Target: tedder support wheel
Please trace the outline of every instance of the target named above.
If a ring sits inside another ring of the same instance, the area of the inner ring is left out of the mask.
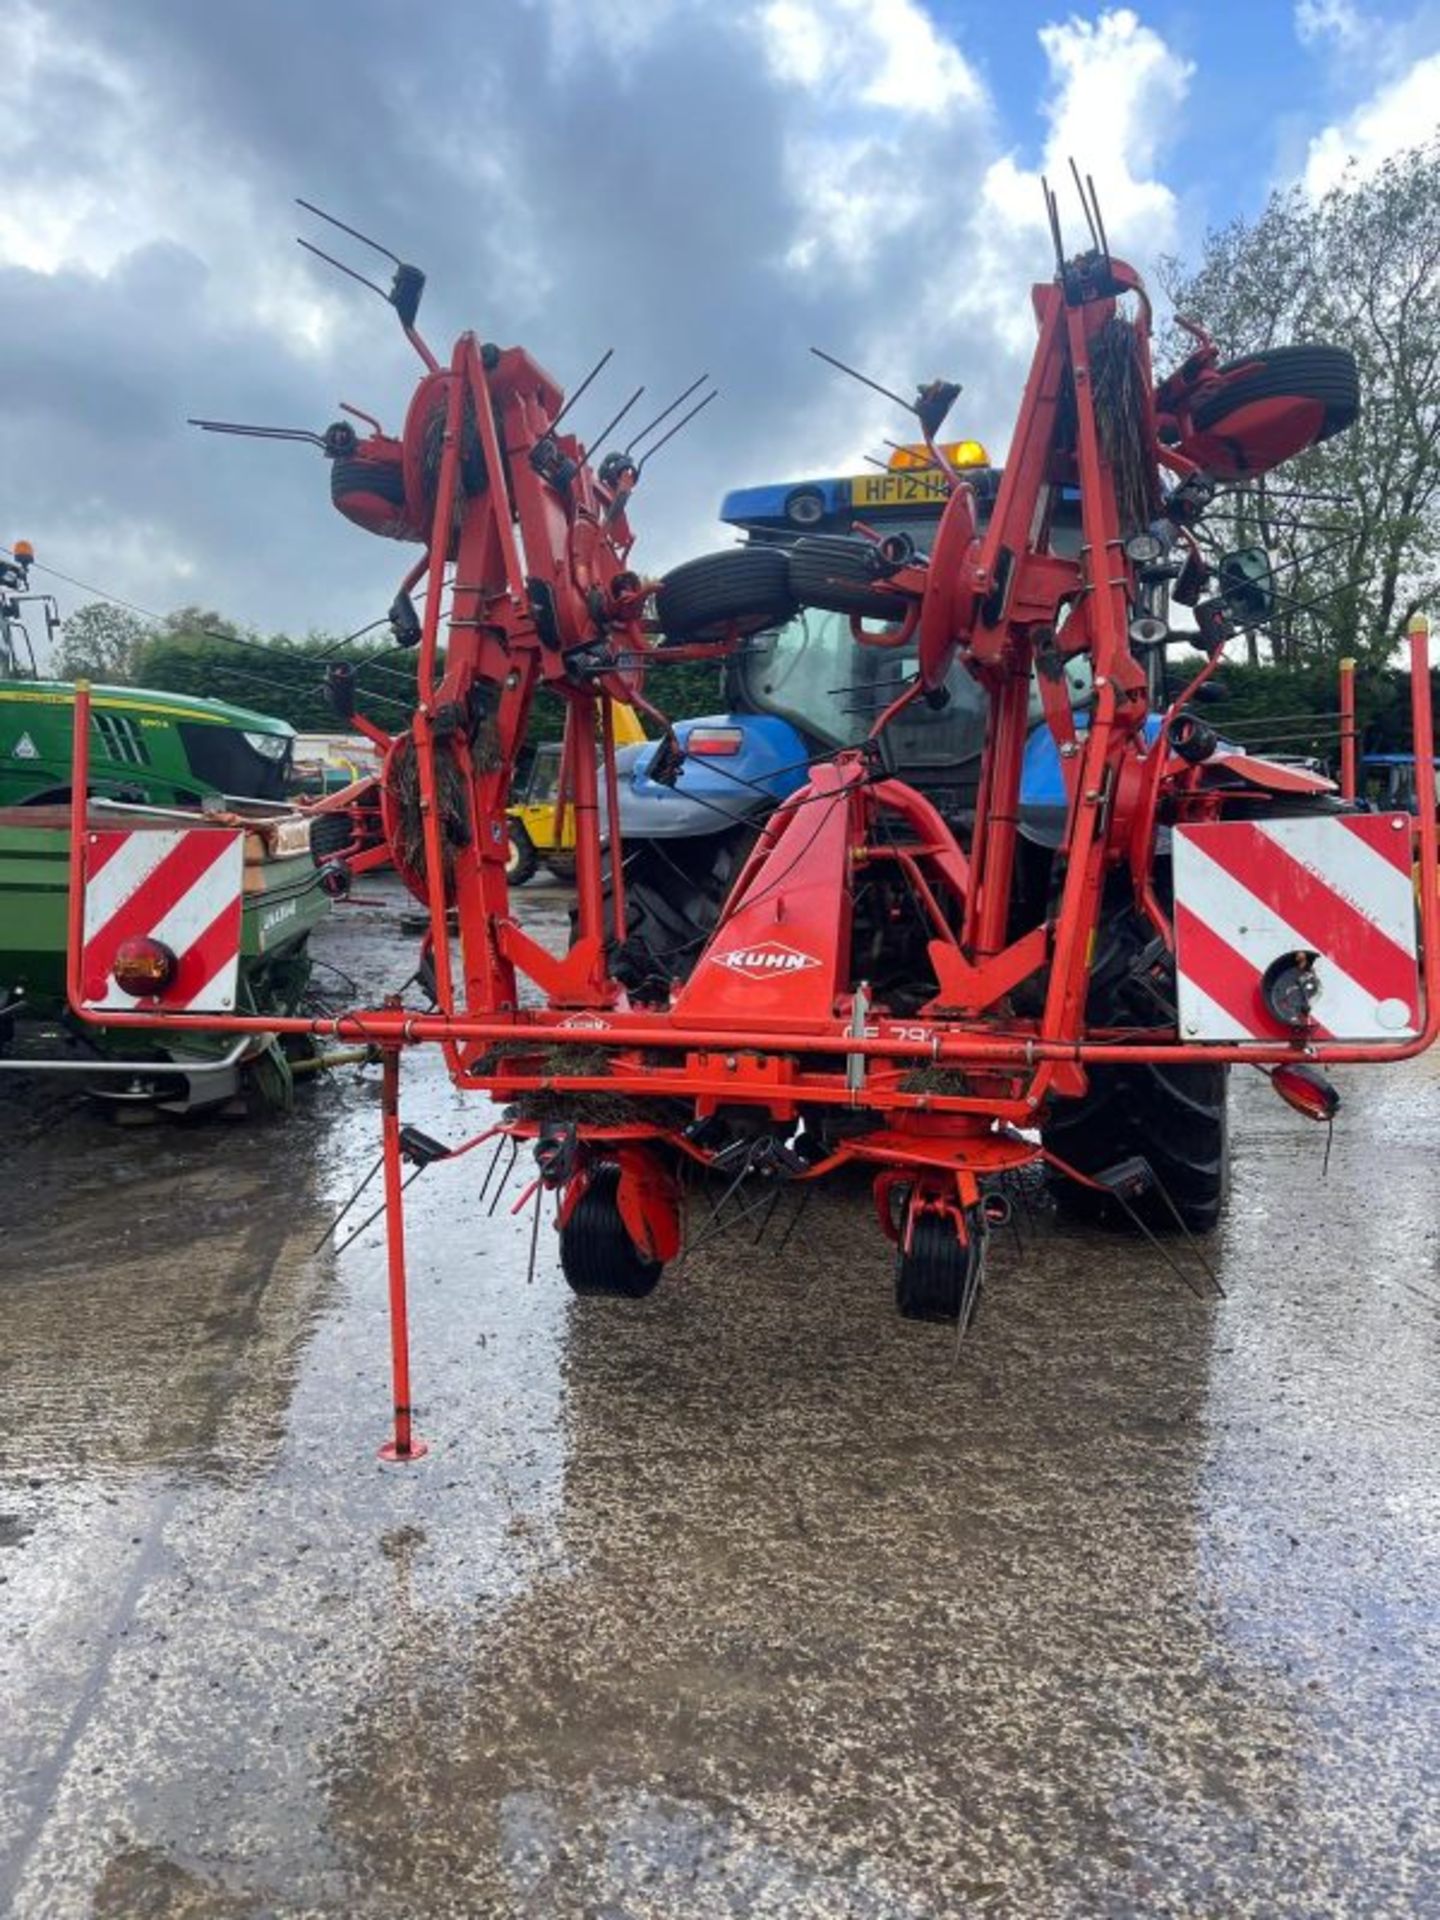
[[[1360,409],[1357,365],[1349,350],[1327,345],[1299,345],[1261,351],[1218,367],[1219,384],[1195,400],[1191,418],[1207,461],[1217,472],[1234,475],[1265,471],[1305,448],[1323,442],[1352,424]]]
[[[513,819],[507,820],[508,848],[506,862],[506,877],[511,886],[522,885],[529,881],[537,871],[538,859],[532,840],[523,822]]]
[[[760,544],[704,556],[676,567],[663,577],[656,592],[656,612],[664,635],[674,642],[724,639],[730,632],[751,633],[783,624],[797,609],[790,587],[785,553],[782,547]]]
[[[862,538],[840,535],[819,535],[802,538],[788,551],[789,587],[799,605],[886,621],[902,621],[910,604],[903,595],[883,588],[884,567],[875,544]]]
[[[953,1222],[943,1214],[923,1211],[915,1218],[909,1253],[901,1246],[896,1256],[895,1285],[896,1306],[903,1318],[956,1322],[964,1310],[966,1328],[973,1322],[979,1296],[983,1241],[979,1230],[972,1230],[968,1241],[961,1243]]]
[[[406,497],[402,464],[398,457],[391,459],[354,458],[337,458],[331,463],[330,480],[332,500],[338,505],[348,497],[370,497],[395,508],[404,509]]]
[[[663,1263],[643,1258],[622,1221],[618,1203],[620,1168],[609,1161],[595,1167],[585,1189],[560,1234],[560,1260],[565,1279],[575,1294],[640,1298],[651,1294],[660,1279]]]

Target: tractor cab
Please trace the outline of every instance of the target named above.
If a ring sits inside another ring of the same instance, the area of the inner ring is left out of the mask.
[[[916,645],[889,650],[857,644],[850,609],[806,606],[784,623],[753,638],[727,665],[726,704],[737,715],[773,715],[793,727],[809,747],[828,752],[861,742],[918,669]],[[951,487],[926,447],[895,447],[887,468],[855,476],[732,491],[722,502],[721,519],[744,532],[750,544],[793,544],[798,537],[833,536],[852,549],[856,536],[908,543],[917,555],[929,555]],[[916,704],[890,722],[882,739],[888,766],[932,799],[946,817],[961,822],[973,803],[986,724],[987,697],[972,675],[957,661],[947,676],[944,702]],[[975,492],[979,528],[986,527],[1002,479],[981,442],[964,439],[943,450]],[[1058,554],[1074,555],[1081,540],[1078,489],[1052,489],[1050,546]],[[1081,655],[1067,669],[1072,703],[1083,706],[1090,694],[1089,662]],[[874,589],[867,582],[856,593],[855,609],[874,605]],[[1031,695],[1031,725],[1043,718],[1038,686]],[[835,578],[825,581],[832,603],[848,598]],[[837,545],[832,563],[837,568],[849,555]]]
[[[200,808],[210,796],[226,796],[243,801],[284,802],[289,788],[295,732],[286,721],[208,698],[128,686],[96,686],[91,689],[91,745],[89,789],[93,796],[138,806]],[[0,807],[42,807],[67,804],[70,799],[75,685],[40,676],[26,617],[27,608],[37,608],[50,640],[62,626],[54,596],[29,590],[34,548],[19,539],[8,558],[0,557]]]
[[[929,556],[953,485],[925,446],[895,447],[887,467],[852,476],[739,489],[724,496],[720,518],[743,534],[764,599],[767,557],[780,559],[786,589],[749,622],[755,629],[724,662],[724,712],[680,721],[673,730],[680,766],[665,767],[659,742],[622,750],[617,756],[620,816],[637,973],[655,977],[699,951],[746,852],[768,815],[806,783],[809,764],[864,741],[918,673],[918,643],[866,646],[856,631],[894,634],[904,622],[908,603],[870,570],[877,551]],[[879,747],[886,769],[929,800],[963,843],[972,827],[990,704],[984,688],[957,659],[946,676],[942,694],[908,704],[881,729]],[[1063,793],[1058,761],[1033,675],[1027,725],[1038,748],[1027,760],[1021,826],[1023,836],[1049,849],[1064,811],[1051,789]],[[973,491],[978,526],[987,526],[1003,480],[981,442],[964,439],[941,449]],[[1079,489],[1056,484],[1045,489],[1043,513],[1049,549],[1064,558],[1078,554],[1082,537]],[[1081,721],[1092,696],[1089,655],[1080,650],[1064,666],[1070,700]],[[658,603],[661,624],[695,612],[677,601],[673,575]]]

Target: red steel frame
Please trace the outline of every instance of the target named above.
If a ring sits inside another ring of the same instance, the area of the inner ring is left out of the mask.
[[[806,1109],[858,1107],[876,1120],[798,1176],[812,1180],[847,1158],[871,1162],[888,1231],[891,1189],[902,1178],[916,1206],[948,1213],[963,1239],[977,1227],[984,1180],[1040,1154],[1017,1130],[1035,1125],[1049,1098],[1078,1096],[1093,1063],[1398,1061],[1440,1037],[1440,905],[1427,630],[1421,619],[1410,636],[1424,1005],[1422,1032],[1406,1042],[1187,1044],[1173,1030],[1087,1030],[1088,962],[1108,875],[1128,869],[1136,900],[1171,941],[1152,881],[1156,822],[1217,818],[1224,801],[1199,768],[1145,736],[1147,681],[1128,640],[1138,592],[1091,391],[1094,341],[1129,294],[1146,391],[1151,391],[1146,297],[1131,269],[1093,256],[1033,293],[1040,336],[998,498],[985,534],[976,538],[970,492],[957,475],[929,564],[902,566],[885,583],[914,602],[899,638],[919,630],[921,679],[875,727],[963,661],[991,696],[974,826],[967,853],[922,795],[879,773],[864,749],[839,753],[771,817],[723,912],[704,960],[768,936],[804,951],[806,967],[760,985],[712,963],[699,966],[666,1006],[634,1005],[606,967],[606,867],[625,924],[611,701],[643,700],[643,664],[657,657],[646,582],[629,568],[631,467],[602,481],[575,438],[551,430],[564,396],[528,354],[461,336],[440,379],[444,381],[443,437],[426,555],[406,580],[428,582],[413,725],[388,751],[417,755],[424,870],[407,867],[388,787],[386,825],[396,866],[429,909],[438,1012],[424,1016],[389,1006],[315,1018],[203,1018],[207,1030],[322,1034],[383,1047],[396,1417],[389,1457],[413,1459],[399,1190],[398,1061],[404,1046],[440,1043],[456,1083],[511,1099],[528,1092],[685,1099],[698,1114],[756,1108],[782,1127]],[[511,915],[506,875],[506,805],[533,698],[543,683],[567,702],[565,769],[576,820],[577,930],[568,954],[552,956]],[[939,995],[917,1018],[892,1018],[849,973],[850,876],[876,860],[896,860],[930,921]],[[1029,688],[1036,659],[1068,790],[1063,887],[1045,923],[1009,937]],[[690,1137],[637,1116],[631,1126],[577,1129],[580,1155],[560,1199],[564,1219],[583,1190],[590,1155],[621,1162],[621,1211],[643,1251],[673,1253],[677,1238],[666,1156],[709,1157]],[[69,992],[76,1017],[109,1026],[175,1026],[184,1016],[86,1010],[78,970],[84,889],[89,698],[83,685],[76,697]],[[1096,702],[1082,737],[1047,665],[1084,652],[1092,664]],[[1059,485],[1079,485],[1084,544],[1073,560],[1048,550],[1048,504]],[[1160,439],[1155,403],[1146,424],[1152,460],[1183,476],[1193,470],[1182,434]],[[899,1082],[918,1063],[958,1069],[954,1092],[907,1091]],[[545,1054],[553,1044],[596,1049],[596,1072],[552,1071]],[[1039,1017],[1017,1018],[1007,995],[1037,972],[1046,983]],[[457,842],[443,807],[441,755],[466,808]],[[487,482],[472,492],[462,482],[462,443],[474,438]],[[877,831],[884,817],[902,819],[913,837],[901,846]],[[544,1006],[521,1005],[521,976],[542,991]],[[458,913],[459,953],[453,956],[447,914]]]

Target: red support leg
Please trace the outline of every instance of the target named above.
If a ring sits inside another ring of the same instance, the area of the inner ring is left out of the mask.
[[[399,1047],[391,1046],[384,1049],[382,1073],[383,1166],[387,1244],[394,1420],[393,1438],[378,1450],[381,1460],[395,1462],[418,1460],[429,1450],[426,1443],[413,1433],[410,1388],[406,1262],[404,1232],[402,1163],[399,1112]]]

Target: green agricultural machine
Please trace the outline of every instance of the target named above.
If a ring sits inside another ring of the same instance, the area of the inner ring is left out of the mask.
[[[0,562],[0,1081],[16,1073],[77,1075],[90,1092],[116,1107],[188,1112],[232,1103],[253,1088],[271,1105],[289,1105],[292,1063],[277,1041],[235,1043],[219,1036],[115,1035],[91,1028],[81,1034],[67,1018],[65,986],[74,686],[40,677],[26,617],[43,620],[48,638],[59,629],[53,597],[30,589],[33,549],[18,541],[11,557]],[[96,829],[193,824],[197,815],[221,815],[248,828],[239,992],[248,1012],[288,1014],[298,1010],[309,982],[308,935],[330,910],[327,876],[312,845],[313,821],[286,800],[295,735],[288,723],[217,701],[129,687],[92,686],[88,816]]]

